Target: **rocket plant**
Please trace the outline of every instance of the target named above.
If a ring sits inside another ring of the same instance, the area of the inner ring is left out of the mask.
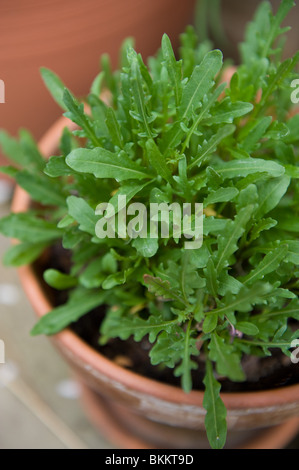
[[[51,268],[44,272],[44,279],[53,289],[67,291],[68,300],[44,316],[33,328],[32,335],[53,335],[99,306],[105,308],[105,318],[99,328],[99,342],[104,344],[112,338],[126,339],[133,337],[137,343],[146,337],[152,345],[149,353],[151,364],[173,369],[186,393],[190,392],[200,356],[204,359],[206,369],[204,381],[207,436],[213,448],[223,448],[226,438],[226,410],[220,395],[222,376],[239,383],[246,379],[242,366],[243,355],[268,356],[277,348],[289,356],[292,342],[299,334],[293,326],[299,320],[298,281],[299,267],[299,115],[294,113],[291,97],[299,54],[283,60],[283,35],[288,30],[280,25],[293,6],[293,0],[283,0],[275,16],[268,1],[260,5],[240,47],[241,60],[229,84],[222,81],[228,65],[220,50],[213,50],[208,42],[199,42],[195,29],[189,26],[180,38],[180,47],[176,57],[168,36],[164,34],[159,52],[145,63],[129,39],[123,44],[119,69],[113,72],[107,55],[101,59],[101,71],[94,81],[84,104],[73,95],[53,72],[44,68],[41,72],[44,82],[69,119],[77,125],[76,131],[63,130],[57,154],[46,161],[28,131],[21,130],[18,140],[1,131],[0,144],[11,160],[11,166],[2,167],[1,171],[15,178],[17,184],[26,190],[35,204],[25,213],[11,213],[0,221],[0,233],[21,241],[6,253],[4,263],[12,266],[33,263],[51,246],[61,243],[70,258],[70,268],[66,272]],[[117,212],[118,195],[126,196],[127,202],[156,203],[203,203],[203,242],[200,248],[186,250],[180,232],[168,238],[98,238],[94,229],[100,217],[95,212],[99,203],[110,202]]]

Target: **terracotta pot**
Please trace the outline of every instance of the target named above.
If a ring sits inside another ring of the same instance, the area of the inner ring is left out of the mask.
[[[34,0],[1,0],[0,11],[0,36],[1,42],[0,65],[0,79],[5,83],[5,103],[0,103],[0,127],[15,135],[20,127],[27,127],[38,140],[60,114],[61,110],[56,105],[43,84],[39,71],[41,66],[48,67],[57,73],[71,90],[79,97],[88,92],[92,81],[98,72],[98,62],[102,53],[110,53],[115,66],[117,61],[121,43],[126,36],[136,37],[136,49],[146,57],[156,51],[159,46],[163,33],[167,32],[176,45],[179,35],[187,24],[192,21],[195,0],[125,0],[50,0],[46,1]],[[0,151],[0,164],[4,164],[5,160]]]
[[[161,427],[173,435],[173,427],[180,428],[181,434],[193,435],[203,435],[205,412],[202,405],[204,392],[196,391],[186,394],[180,388],[157,382],[127,370],[104,357],[84,342],[70,330],[66,329],[52,338],[59,350],[71,365],[75,373],[88,388],[93,402],[105,403],[106,416],[109,415],[108,408],[118,410],[118,419],[126,412],[126,417],[123,421],[134,423],[134,419],[143,430],[146,422],[153,429],[152,440],[149,439],[148,432],[143,433],[150,445],[159,446],[155,436],[161,435]],[[257,429],[278,425],[299,415],[299,384],[266,391],[234,393],[223,393],[222,398],[228,410],[229,437],[233,436],[232,446],[246,446],[240,437],[248,437],[247,433],[257,436]],[[41,281],[36,274],[32,266],[20,267],[21,282],[38,317],[45,315],[52,307],[45,292]],[[66,118],[60,118],[40,142],[40,149],[46,158],[56,153],[58,139],[62,130],[69,122]],[[17,187],[12,208],[13,212],[25,212],[30,205],[30,197],[21,189]],[[276,435],[273,446],[284,446],[286,434],[282,434],[280,441],[277,437],[277,429],[270,429],[267,439],[267,448],[272,445],[268,439],[269,435]],[[288,437],[299,429],[299,419],[281,428],[289,430]]]

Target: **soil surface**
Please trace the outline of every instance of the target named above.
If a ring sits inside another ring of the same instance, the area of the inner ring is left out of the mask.
[[[151,345],[146,338],[137,344],[133,339],[124,341],[117,339],[112,339],[104,346],[99,346],[100,326],[106,310],[102,307],[92,311],[70,326],[73,331],[88,344],[106,357],[120,365],[134,372],[152,379],[174,385],[180,386],[180,379],[175,377],[172,369],[150,365],[149,352]],[[222,383],[222,391],[231,392],[265,390],[299,383],[299,364],[295,364],[278,349],[274,349],[271,356],[267,357],[243,356],[242,366],[246,376],[246,382],[236,383],[221,377],[216,377]],[[65,272],[69,272],[70,259],[67,252],[58,246],[52,248],[51,252],[44,256],[36,268],[41,278],[44,270],[49,268],[58,269]],[[204,390],[203,381],[205,370],[205,361],[204,352],[197,357],[198,369],[193,372],[193,390]],[[62,305],[67,299],[67,293],[53,290],[45,286],[50,299],[54,305]]]

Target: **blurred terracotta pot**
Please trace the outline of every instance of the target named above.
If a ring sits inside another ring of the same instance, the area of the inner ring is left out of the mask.
[[[41,66],[48,67],[57,73],[71,90],[78,96],[86,94],[93,79],[98,72],[98,62],[102,52],[111,54],[113,64],[116,65],[120,45],[124,38],[130,36],[136,38],[136,47],[145,57],[156,52],[163,34],[167,32],[175,44],[185,25],[192,21],[195,0],[122,0],[51,0],[47,1],[33,0],[1,0],[0,11],[0,79],[5,83],[5,103],[0,103],[0,127],[15,135],[20,127],[27,127],[38,139],[54,121],[58,115],[58,108],[43,85],[39,72]],[[0,164],[4,163],[4,157],[0,155]]]

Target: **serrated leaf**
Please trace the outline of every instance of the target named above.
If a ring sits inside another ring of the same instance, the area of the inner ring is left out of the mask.
[[[123,139],[120,126],[114,111],[112,107],[107,107],[106,114],[106,125],[109,131],[110,136],[114,145],[121,149],[123,148]]]
[[[227,123],[228,124],[233,122],[233,120],[237,118],[247,114],[253,110],[253,104],[239,101],[232,103],[229,98],[225,98],[227,99],[222,100],[220,104],[215,108],[213,116],[205,120],[205,124],[210,125]]]
[[[238,248],[237,242],[243,234],[245,230],[246,225],[250,218],[253,211],[253,207],[254,206],[250,205],[240,210],[240,212],[235,217],[234,221],[230,221],[226,226],[226,230],[224,234],[219,237],[218,246],[218,251],[215,257],[215,268],[218,273],[225,267],[229,265],[229,258]]]
[[[263,183],[259,188],[259,204],[258,208],[256,212],[256,218],[261,218],[262,217],[276,207],[279,202],[286,192],[289,186],[290,182],[290,177],[285,175],[280,178],[276,178]]]
[[[39,243],[24,242],[26,243],[21,243],[11,247],[5,254],[3,260],[3,264],[6,266],[11,266],[18,267],[24,265],[28,265],[35,261],[43,252],[46,248],[50,242],[44,243],[45,242]]]
[[[220,202],[227,202],[233,200],[239,193],[238,189],[233,187],[228,187],[230,188],[221,188],[215,191],[210,192],[206,199],[204,199],[203,203],[205,208],[206,207],[211,204],[214,204]]]
[[[119,317],[115,315],[106,316],[101,329],[102,334],[111,338],[118,337],[123,340],[126,340],[133,335],[135,341],[140,342],[145,336],[149,335],[149,340],[152,344],[156,339],[158,334],[162,332],[162,331],[171,332],[174,325],[178,324],[177,320],[166,321],[159,317],[152,314],[147,320],[145,320],[136,315],[130,315],[132,317],[122,316],[120,321]]]
[[[224,316],[237,311],[243,312],[247,312],[251,310],[253,305],[261,303],[266,296],[271,292],[272,292],[273,288],[270,284],[264,283],[259,283],[249,288],[243,286],[240,290],[237,295],[229,295],[228,293],[224,300],[224,305],[212,310],[207,313],[207,315],[212,315],[216,314],[222,318],[224,318]]]
[[[95,235],[95,227],[98,220],[95,214],[95,212],[84,199],[74,196],[69,196],[67,199],[67,203],[69,214],[74,220],[78,222],[80,230],[88,233],[91,235]]]
[[[244,177],[251,174],[258,173],[266,173],[270,176],[274,177],[278,177],[282,175],[285,171],[284,167],[273,161],[254,158],[248,158],[244,160],[237,160],[229,162],[225,162],[223,165],[215,166],[214,168],[221,177],[225,179],[229,178]]]
[[[41,201],[45,204],[61,207],[65,206],[66,204],[64,195],[62,193],[62,189],[60,185],[54,183],[47,178],[41,174],[32,174],[26,171],[22,171],[24,172],[19,172],[16,178],[17,183],[36,201],[41,202]]]
[[[200,152],[188,166],[188,170],[189,170],[203,162],[208,156],[215,152],[217,147],[221,141],[230,135],[235,131],[235,125],[228,124],[218,130],[216,134],[205,144],[202,147]]]
[[[134,179],[138,179],[138,180],[151,178],[152,176],[134,162],[131,161],[129,157],[124,154],[118,155],[100,147],[93,149],[87,149],[83,148],[74,150],[66,157],[66,162],[69,167],[80,173],[89,173],[98,178],[113,178],[119,181]]]
[[[260,235],[262,231],[270,230],[271,228],[276,226],[277,225],[277,221],[271,218],[267,218],[265,219],[260,219],[252,228],[250,235],[250,242],[251,242],[257,239]]]
[[[257,281],[264,278],[264,276],[272,272],[277,269],[283,259],[285,258],[288,251],[288,245],[282,245],[277,248],[266,255],[256,268],[251,270],[249,274],[239,279],[245,285],[251,285]]]
[[[162,38],[162,50],[163,56],[166,66],[170,80],[171,85],[174,91],[175,100],[176,106],[179,106],[182,94],[182,87],[181,83],[182,73],[182,66],[181,62],[177,62],[172,48],[171,42],[168,36],[165,33]]]
[[[159,297],[161,297],[165,300],[176,300],[186,306],[186,301],[179,296],[171,287],[169,281],[156,277],[146,274],[144,276],[144,283],[148,286],[148,290],[152,293]]]
[[[191,371],[197,369],[197,363],[191,359],[192,355],[197,356],[199,352],[196,347],[196,339],[191,337],[192,333],[190,328],[191,322],[190,320],[183,338],[181,352],[181,356],[182,360],[180,365],[175,368],[174,375],[181,378],[181,382],[183,390],[188,394],[192,389],[192,380]]]
[[[238,137],[239,143],[240,148],[249,153],[253,152],[255,150],[260,146],[259,142],[266,132],[270,125],[272,121],[272,116],[266,116],[262,118],[251,122],[246,126],[242,128]]]
[[[241,367],[239,355],[234,352],[233,346],[225,342],[226,341],[215,332],[211,334],[211,340],[209,344],[209,358],[215,362],[217,371],[219,374],[231,379],[232,380],[237,382],[245,380],[245,375]]]
[[[103,305],[106,299],[106,293],[100,292],[93,292],[89,290],[80,289],[76,291],[76,295],[72,296],[66,304],[56,308],[41,318],[37,324],[34,327],[31,332],[32,336],[41,335],[52,335],[61,331],[71,323],[76,321],[84,315],[88,313],[95,308],[101,305]]]
[[[92,120],[90,118],[84,111],[84,107],[83,103],[79,103],[71,93],[68,89],[65,89],[63,95],[63,101],[68,111],[64,114],[71,120],[84,130],[86,137],[89,138],[92,143],[96,146],[101,145],[95,133]]]
[[[147,157],[149,161],[149,162],[154,169],[158,175],[162,176],[167,182],[172,183],[172,177],[171,172],[167,165],[164,157],[155,143],[154,140],[150,139],[146,142],[145,149],[146,147]]]
[[[183,90],[181,104],[179,110],[179,116],[181,120],[189,116],[191,112],[196,110],[204,96],[214,84],[214,79],[217,73],[220,69],[222,65],[222,54],[220,50],[215,50],[206,54],[201,63],[201,64],[195,67],[188,83]]]
[[[44,82],[47,88],[56,102],[63,110],[67,110],[67,108],[63,100],[63,98],[65,87],[64,83],[61,80],[54,72],[49,69],[42,67],[40,70],[41,75]]]
[[[0,220],[0,232],[4,235],[11,238],[19,240],[23,242],[40,243],[52,241],[61,238],[63,232],[57,228],[55,224],[46,221],[38,217],[33,213],[28,212],[26,213],[19,213],[15,214],[13,213],[5,217]]]
[[[45,168],[44,173],[49,176],[52,177],[68,176],[74,173],[71,168],[67,165],[64,157],[60,156],[52,156],[47,163]]]
[[[220,396],[221,385],[217,381],[214,376],[211,362],[207,359],[206,364],[206,372],[204,380],[205,390],[203,402],[203,406],[207,412],[205,419],[205,426],[207,431],[207,435],[210,444],[213,449],[222,449],[224,446],[226,441],[227,429],[226,417],[227,413],[226,408]]]
[[[297,240],[288,240],[283,242],[288,245],[288,251],[286,257],[284,261],[294,263],[295,265],[299,265],[299,241]]]

